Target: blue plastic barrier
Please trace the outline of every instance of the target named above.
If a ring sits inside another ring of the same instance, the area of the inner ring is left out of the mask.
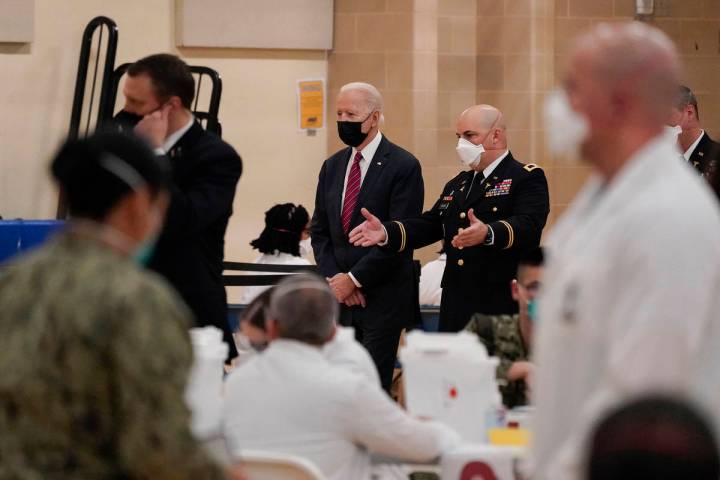
[[[3,262],[21,252],[26,251],[44,243],[51,235],[63,226],[64,221],[54,220],[10,220],[8,221],[0,221],[0,262]]]

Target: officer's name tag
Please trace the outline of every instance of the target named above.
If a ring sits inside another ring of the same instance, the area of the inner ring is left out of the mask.
[[[491,189],[486,192],[485,197],[492,197],[504,195],[508,195],[510,192],[510,188],[512,183],[512,179],[505,179],[497,184]]]

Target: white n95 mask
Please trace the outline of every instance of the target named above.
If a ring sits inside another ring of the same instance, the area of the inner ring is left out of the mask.
[[[549,151],[554,154],[571,156],[579,154],[580,146],[589,134],[589,122],[585,117],[572,109],[567,94],[562,88],[551,93],[545,103],[544,110],[545,130]]]
[[[458,156],[462,165],[466,167],[472,167],[476,165],[480,162],[482,154],[486,151],[482,145],[476,145],[469,141],[463,138],[459,138],[456,150]]]

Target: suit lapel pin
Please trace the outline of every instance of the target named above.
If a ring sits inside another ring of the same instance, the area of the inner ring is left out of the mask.
[[[377,165],[380,166],[382,165],[382,162],[377,162]]]
[[[699,153],[698,151],[698,154],[700,157],[704,156],[704,152],[700,151]]]

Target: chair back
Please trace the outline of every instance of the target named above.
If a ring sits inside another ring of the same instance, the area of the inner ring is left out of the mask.
[[[318,468],[310,461],[304,458],[292,455],[258,450],[242,450],[239,455],[243,471],[249,480],[324,480],[326,478]]]

